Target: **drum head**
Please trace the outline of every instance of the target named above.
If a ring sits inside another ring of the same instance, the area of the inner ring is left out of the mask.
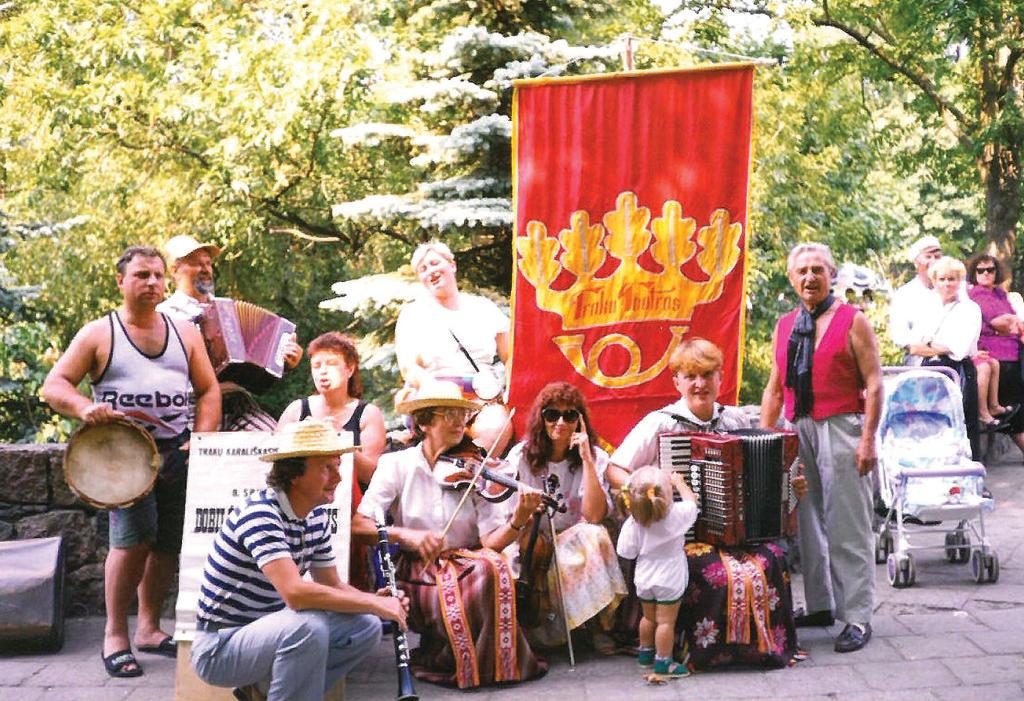
[[[153,439],[148,432],[139,425],[129,420],[117,420],[98,424],[81,426],[72,436],[68,443],[64,457],[65,478],[70,488],[84,501],[99,508],[110,509],[130,506],[148,494],[153,487],[161,464],[161,459]]]

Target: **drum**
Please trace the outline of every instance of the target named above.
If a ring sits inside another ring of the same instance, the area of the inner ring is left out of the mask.
[[[116,419],[109,422],[82,425],[71,437],[64,454],[64,471],[67,484],[80,499],[97,508],[112,509],[131,506],[147,495],[154,486],[162,461],[154,440],[142,426],[128,419]]]

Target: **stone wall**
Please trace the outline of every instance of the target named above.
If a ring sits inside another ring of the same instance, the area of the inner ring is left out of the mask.
[[[65,483],[62,463],[64,445],[0,445],[0,540],[27,539],[63,535],[66,563],[65,610],[67,617],[104,615],[103,584],[103,564],[108,551],[108,520],[106,511],[96,509],[80,501]],[[173,616],[174,592],[165,603],[165,612]]]

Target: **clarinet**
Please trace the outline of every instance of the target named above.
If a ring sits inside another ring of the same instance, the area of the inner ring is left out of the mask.
[[[418,701],[419,698],[415,691],[410,670],[409,651],[406,634],[402,631],[398,624],[394,622],[393,635],[397,667],[398,683],[397,701]],[[390,553],[387,529],[383,512],[378,511],[376,515],[376,524],[378,535],[377,549],[381,567],[386,586],[394,597],[398,598],[398,589],[396,583],[393,564]]]

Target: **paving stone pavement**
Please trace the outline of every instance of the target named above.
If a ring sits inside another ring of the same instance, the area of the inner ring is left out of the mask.
[[[843,656],[832,651],[832,642],[840,627],[801,630],[801,642],[811,657],[793,668],[777,670],[731,669],[698,674],[657,687],[644,683],[631,657],[601,658],[580,650],[575,671],[570,671],[565,653],[553,654],[551,670],[543,679],[518,686],[462,692],[422,683],[416,688],[423,701],[454,699],[478,701],[532,701],[563,698],[591,701],[637,699],[757,699],[873,701],[883,700],[994,701],[1024,699],[1024,467],[1018,462],[990,467],[987,483],[997,498],[997,510],[986,519],[989,538],[999,554],[1002,575],[996,584],[975,585],[965,565],[949,565],[940,553],[925,553],[917,557],[917,584],[909,589],[892,589],[886,581],[884,566],[877,567],[874,639],[864,650]],[[103,619],[69,619],[65,647],[58,655],[0,656],[0,701],[170,701],[174,696],[174,661],[146,654],[139,657],[146,671],[140,679],[114,680],[105,675],[99,657]],[[349,701],[394,699],[396,687],[391,639],[381,640],[369,663],[349,676],[346,697]],[[802,597],[800,577],[794,576],[794,596]]]

